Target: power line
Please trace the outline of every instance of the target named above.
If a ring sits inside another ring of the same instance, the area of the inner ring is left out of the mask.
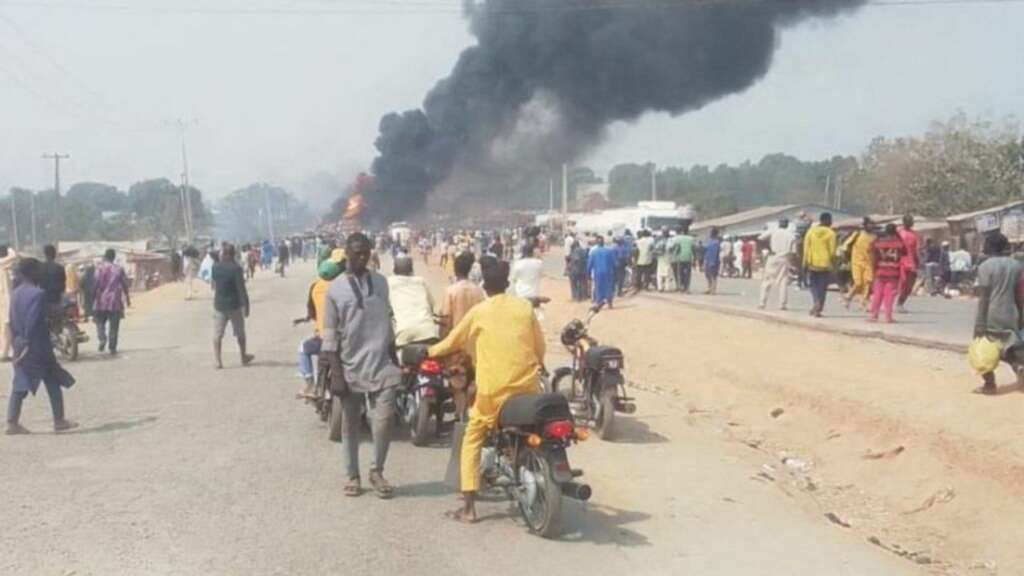
[[[0,6],[32,8],[51,8],[104,12],[128,12],[185,15],[235,16],[254,15],[309,15],[438,14],[460,14],[465,10],[461,4],[405,1],[380,1],[362,4],[348,4],[344,6],[275,6],[246,8],[198,6],[193,7],[149,6],[109,3],[71,3],[53,0],[0,0]],[[487,7],[481,3],[478,7],[490,15],[513,14],[685,9],[721,5],[765,5],[771,3],[764,0],[682,0],[678,1],[655,1],[644,3],[616,1],[598,4]],[[912,7],[942,5],[987,5],[1024,3],[1024,0],[871,0],[860,7],[891,6]],[[818,3],[806,2],[806,6],[821,6],[831,4],[856,7],[833,0]]]
[[[30,49],[31,51],[49,62],[51,66],[59,71],[73,81],[83,91],[88,95],[92,97],[105,106],[108,104],[102,95],[93,90],[83,81],[68,69],[61,64],[44,48],[33,39],[31,34],[27,33],[17,22],[0,11],[0,21],[2,21],[15,32]]]

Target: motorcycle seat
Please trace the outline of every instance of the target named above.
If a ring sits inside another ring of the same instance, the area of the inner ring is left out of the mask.
[[[602,361],[609,360],[623,360],[623,354],[619,348],[609,346],[599,345],[590,347],[585,354],[585,364],[588,368],[592,368],[596,369],[601,367]]]
[[[432,338],[424,340],[413,342],[400,347],[398,352],[400,365],[406,367],[416,367],[427,356],[426,351],[430,346],[440,341],[437,339]]]
[[[562,394],[537,394],[517,396],[506,401],[502,408],[499,418],[499,426],[506,427],[533,426],[556,420],[573,420],[567,399]]]

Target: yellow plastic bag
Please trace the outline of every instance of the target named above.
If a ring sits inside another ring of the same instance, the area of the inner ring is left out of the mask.
[[[971,366],[979,375],[993,372],[998,366],[1000,362],[1002,350],[1002,346],[1000,342],[984,337],[980,337],[973,340],[968,350],[968,359]]]

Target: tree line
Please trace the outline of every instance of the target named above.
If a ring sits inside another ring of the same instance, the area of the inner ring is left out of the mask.
[[[861,156],[837,156],[823,161],[803,161],[787,154],[769,154],[756,163],[745,162],[737,166],[722,164],[714,168],[699,164],[689,168],[667,167],[656,172],[659,198],[694,205],[701,218],[717,217],[758,206],[815,202],[857,213],[911,213],[931,217],[942,217],[985,208],[1024,197],[1024,144],[1018,123],[1009,118],[996,122],[985,119],[970,119],[962,112],[945,121],[937,122],[922,136],[874,139]],[[619,164],[609,172],[609,195],[612,202],[624,205],[651,198],[651,164]]]
[[[186,238],[182,188],[164,177],[135,183],[126,191],[108,183],[82,182],[74,184],[58,197],[53,189],[35,191],[19,187],[12,188],[8,196],[0,199],[0,241],[19,246],[40,245],[60,240],[115,241],[153,239],[174,245]],[[268,237],[271,228],[278,235],[298,233],[313,225],[315,219],[308,206],[286,190],[266,184],[253,184],[229,194],[210,206],[202,191],[195,187],[189,187],[194,232],[196,236],[214,235],[218,238],[247,241]]]

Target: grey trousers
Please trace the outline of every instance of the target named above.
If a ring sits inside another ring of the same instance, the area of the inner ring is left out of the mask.
[[[373,463],[369,471],[383,473],[384,467],[389,449],[396,405],[397,387],[392,387],[368,394],[358,393],[350,393],[342,400],[343,410],[343,448],[346,471],[349,478],[356,478],[360,476],[359,463],[359,446],[362,408],[369,396],[370,412],[367,416],[370,422],[373,441]]]

